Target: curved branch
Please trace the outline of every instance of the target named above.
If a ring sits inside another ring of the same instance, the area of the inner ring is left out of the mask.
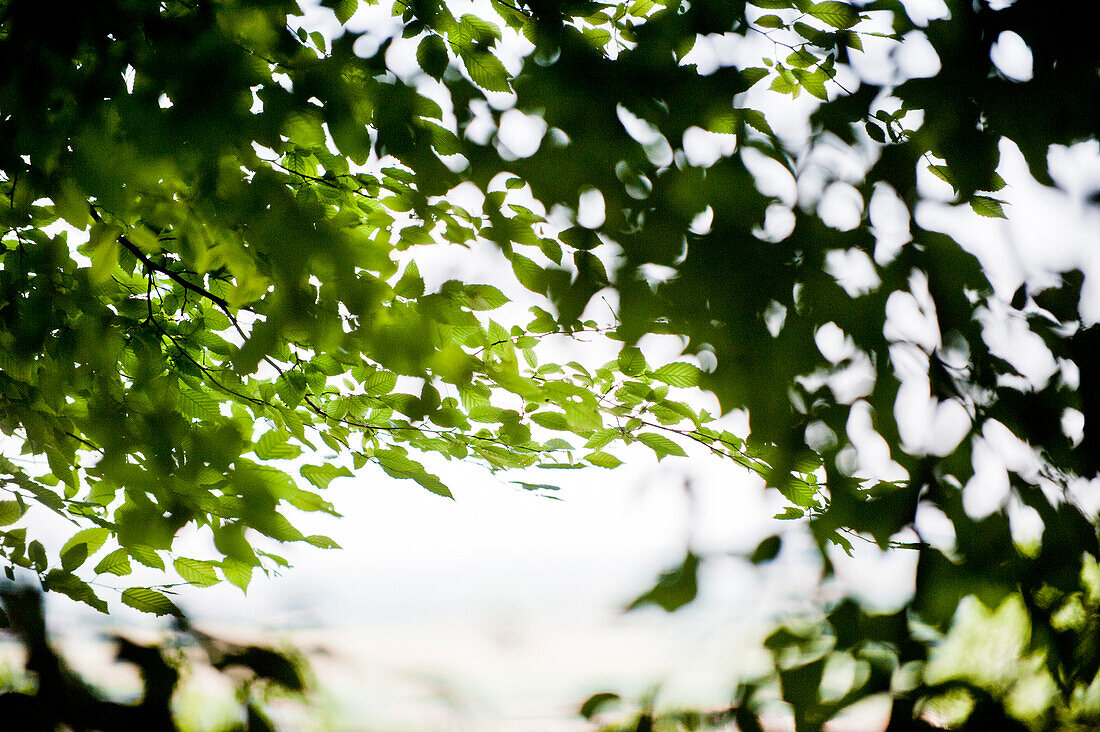
[[[229,309],[228,301],[214,294],[200,285],[191,282],[166,267],[155,262],[124,235],[120,233],[118,240],[124,247],[149,269],[160,273],[179,284],[185,289],[195,293],[209,300],[224,309]],[[92,218],[99,223],[103,223],[103,219],[92,206],[90,209]]]

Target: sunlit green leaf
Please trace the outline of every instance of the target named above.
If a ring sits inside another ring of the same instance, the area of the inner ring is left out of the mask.
[[[418,46],[416,57],[418,63],[425,73],[436,79],[440,79],[447,67],[449,60],[446,44],[440,36],[432,34],[424,37]]]
[[[647,368],[646,362],[641,352],[637,347],[630,346],[623,349],[618,358],[618,366],[623,373],[630,376],[637,376],[643,373]]]
[[[858,12],[850,5],[832,0],[827,0],[823,2],[814,3],[807,9],[807,13],[835,28],[842,29],[850,28],[858,22],[859,18]]]
[[[591,464],[599,467],[608,468],[615,468],[622,464],[622,461],[607,453],[598,451],[586,455],[584,459]]]
[[[62,561],[62,565],[66,570],[71,571],[82,564],[88,557],[96,552],[104,544],[111,534],[110,529],[102,527],[95,527],[79,531],[65,543],[59,553]]]
[[[358,0],[337,0],[334,9],[337,21],[343,25],[353,16],[357,9],[358,5]]]
[[[272,430],[263,434],[257,441],[254,449],[257,456],[260,460],[281,459],[291,459],[300,455],[302,451],[300,446],[288,444],[286,434]]]
[[[110,553],[101,560],[96,566],[94,570],[96,574],[108,573],[120,576],[124,576],[130,574],[132,570],[128,555],[126,550],[120,548]]]
[[[686,456],[686,453],[680,445],[666,436],[654,433],[643,433],[636,435],[636,439],[652,449],[659,460],[666,456]]]
[[[992,218],[1007,218],[1003,209],[1003,201],[989,197],[983,196],[974,196],[969,202],[972,209],[980,216]]]
[[[19,502],[12,500],[0,501],[0,526],[6,526],[11,524],[18,520],[25,512],[25,507]]]
[[[217,583],[221,580],[217,576],[214,569],[215,563],[183,557],[178,557],[173,562],[173,566],[183,579],[191,584],[201,587],[209,586]]]
[[[321,489],[327,488],[330,482],[337,477],[352,477],[352,473],[344,466],[336,466],[328,463],[320,465],[303,465],[300,469],[300,474],[315,486]]]
[[[488,91],[507,92],[511,89],[507,71],[499,59],[491,54],[478,52],[462,53],[462,59],[471,79],[479,86]]]
[[[123,603],[140,611],[156,615],[179,615],[180,611],[170,599],[163,594],[150,588],[134,587],[123,591],[121,597]]]
[[[699,379],[699,369],[691,364],[683,362],[674,362],[661,367],[652,373],[653,377],[672,386],[684,388],[695,386]]]
[[[253,565],[241,562],[227,557],[221,564],[223,573],[228,581],[238,587],[243,591],[246,591],[250,583],[252,576]]]

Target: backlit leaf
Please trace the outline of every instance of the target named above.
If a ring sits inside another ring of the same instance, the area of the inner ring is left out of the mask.
[[[326,463],[321,465],[303,465],[300,469],[300,474],[316,487],[322,489],[327,488],[330,482],[337,477],[352,477],[352,473],[344,466],[338,466]]]
[[[120,548],[110,553],[101,560],[96,566],[94,570],[96,574],[100,574],[107,573],[122,576],[130,574],[132,570],[128,554],[126,550]]]
[[[334,9],[337,21],[344,25],[356,12],[358,5],[358,0],[337,0]]]
[[[209,586],[221,582],[214,570],[215,563],[183,557],[178,557],[173,561],[173,566],[183,579],[191,584],[201,587]]]
[[[11,524],[18,520],[25,512],[25,508],[20,502],[12,500],[0,501],[0,526],[6,526]]]
[[[661,367],[652,373],[653,377],[672,386],[685,388],[697,385],[699,378],[699,369],[690,363],[682,362],[674,362]]]
[[[859,18],[858,12],[850,5],[832,0],[827,0],[823,2],[814,3],[807,9],[807,13],[835,28],[842,29],[850,28],[858,22]]]
[[[462,59],[471,79],[479,86],[487,91],[506,92],[511,90],[507,71],[499,59],[491,54],[478,52],[462,53]]]
[[[654,433],[641,433],[636,436],[636,439],[652,449],[659,460],[669,455],[678,456],[687,456],[682,447],[668,437]]]
[[[1004,202],[990,197],[982,196],[974,196],[970,201],[971,208],[980,216],[992,218],[1007,218],[1005,214],[1002,206]]]
[[[418,63],[425,73],[436,79],[441,79],[449,62],[449,57],[444,40],[439,35],[431,34],[421,40],[418,46],[416,55]]]
[[[298,445],[292,445],[287,442],[287,434],[272,430],[263,434],[257,441],[254,449],[257,456],[260,460],[283,459],[292,459],[299,456],[302,451]]]
[[[121,597],[123,603],[140,611],[160,616],[165,615],[179,615],[180,611],[168,597],[161,593],[150,588],[134,587],[123,591]]]

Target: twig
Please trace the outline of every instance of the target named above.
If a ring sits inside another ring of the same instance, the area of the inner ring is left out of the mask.
[[[155,262],[121,232],[118,239],[121,244],[150,270],[158,272],[166,276],[183,287],[209,300],[225,310],[229,307],[228,301],[214,294],[200,285],[194,284],[166,267]],[[103,219],[92,206],[90,215],[97,223],[103,223]]]

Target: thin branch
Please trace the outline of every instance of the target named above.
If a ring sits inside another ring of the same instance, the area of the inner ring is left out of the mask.
[[[223,392],[260,406],[271,406],[265,401],[239,392],[226,386],[217,379],[211,369],[198,361],[181,345],[174,336],[167,331],[154,315],[151,296],[152,282],[152,273],[149,272],[149,292],[147,304],[148,310],[148,319],[163,336],[175,346],[180,355],[199,369],[213,385]]]
[[[123,234],[119,234],[118,240],[123,246],[150,270],[158,272],[166,276],[183,287],[209,300],[225,310],[229,307],[228,301],[214,294],[200,285],[194,284],[166,267],[155,262]],[[96,222],[103,224],[103,220],[97,211],[92,206],[91,215]]]

